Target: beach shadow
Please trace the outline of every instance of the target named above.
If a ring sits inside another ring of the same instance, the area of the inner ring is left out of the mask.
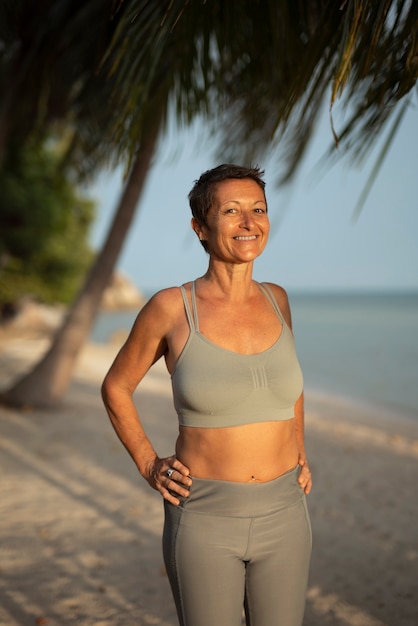
[[[162,498],[145,483],[113,433],[98,394],[98,385],[76,383],[72,386],[66,402],[58,411],[24,413],[1,408],[0,419],[2,440],[0,513],[1,537],[0,624],[27,626],[38,624],[65,626],[72,624],[126,626],[145,624],[176,625],[175,612],[163,566],[161,546],[162,518]]]
[[[75,380],[62,407],[56,411],[23,413],[7,409],[0,409],[1,449],[0,525],[1,531],[0,623],[9,626],[90,626],[178,625],[160,550],[163,516],[161,497],[144,482],[112,430],[99,397],[99,384]],[[342,432],[307,419],[307,443],[316,485],[309,498],[314,546],[304,626],[416,626],[418,619],[416,592],[418,554],[416,521],[418,513],[415,496],[418,458],[395,443],[386,445],[354,430]],[[135,396],[146,430],[162,456],[172,453],[177,431],[177,422],[166,377],[157,371],[139,397]]]
[[[415,626],[418,622],[416,583],[418,572],[418,500],[413,496],[418,476],[418,456],[412,447],[405,446],[395,438],[390,439],[372,429],[352,428],[339,433],[337,429],[319,427],[307,420],[307,444],[311,454],[315,485],[309,501],[313,529],[314,541],[308,597],[304,626]]]

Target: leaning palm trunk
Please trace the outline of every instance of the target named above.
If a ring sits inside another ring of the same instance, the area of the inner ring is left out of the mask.
[[[106,241],[95,261],[80,292],[61,327],[56,334],[48,351],[32,370],[2,394],[2,401],[10,405],[17,406],[49,407],[57,404],[63,397],[69,385],[77,357],[88,336],[100,305],[103,292],[109,282],[128,231],[133,219],[155,151],[159,132],[159,124],[153,124],[148,129],[134,160],[129,176]]]

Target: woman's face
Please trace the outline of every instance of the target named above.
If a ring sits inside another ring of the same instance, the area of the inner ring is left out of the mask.
[[[216,199],[207,216],[207,226],[199,224],[196,220],[192,220],[193,228],[200,238],[207,242],[208,250],[211,257],[228,262],[239,263],[252,261],[261,254],[267,243],[270,225],[267,213],[267,206],[264,191],[254,180],[248,178],[244,179],[228,179],[217,184]]]

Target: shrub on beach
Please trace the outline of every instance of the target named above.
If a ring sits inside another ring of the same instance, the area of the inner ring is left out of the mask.
[[[27,295],[47,303],[67,303],[72,300],[92,259],[92,253],[88,244],[88,230],[94,215],[94,203],[82,196],[70,177],[61,166],[60,158],[53,144],[30,144],[24,148],[15,145],[10,147],[4,157],[0,171],[0,187],[2,191],[0,198],[0,307],[12,305]]]

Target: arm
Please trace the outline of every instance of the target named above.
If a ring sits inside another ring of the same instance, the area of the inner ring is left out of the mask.
[[[299,484],[304,490],[307,495],[312,489],[312,477],[306,456],[304,437],[304,396],[303,391],[294,406],[295,418],[295,427],[296,439],[299,456],[298,464],[300,465],[301,469],[298,479]],[[278,285],[270,284],[271,289],[275,295],[278,305],[287,325],[292,329],[292,324],[290,307],[288,297],[286,291]]]
[[[306,455],[304,440],[304,394],[302,393],[295,405],[295,428],[296,438],[299,455],[298,463],[301,469],[298,479],[299,485],[303,488],[305,493],[307,494],[311,491],[312,485],[312,478]]]
[[[111,422],[120,440],[134,461],[140,473],[154,489],[158,490],[164,498],[174,504],[179,504],[179,500],[170,491],[183,496],[189,495],[187,488],[191,483],[188,468],[181,464],[174,455],[167,458],[159,458],[144,430],[133,400],[133,393],[149,369],[167,350],[166,337],[173,324],[172,311],[173,290],[166,290],[153,297],[141,311],[137,318],[126,342],[118,354],[104,380],[102,387],[102,397]],[[171,479],[166,472],[170,467],[176,470]]]

